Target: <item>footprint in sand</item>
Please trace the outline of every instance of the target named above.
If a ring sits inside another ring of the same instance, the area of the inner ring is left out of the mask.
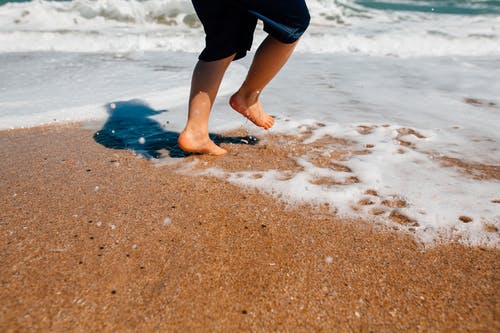
[[[381,215],[385,213],[386,213],[386,209],[385,209],[381,207],[375,207],[370,210],[370,212],[371,214],[376,216]]]
[[[365,135],[369,134],[373,132],[373,129],[377,128],[379,126],[373,125],[360,125],[356,127],[357,132],[360,134]]]
[[[354,176],[351,176],[341,181],[335,179],[330,177],[317,177],[310,181],[308,182],[315,185],[323,185],[328,187],[339,186],[352,185],[350,184],[360,183],[360,179]]]
[[[393,208],[403,208],[408,206],[408,203],[403,199],[395,195],[390,198],[382,200],[381,204],[388,207]]]
[[[470,217],[465,215],[463,215],[459,217],[460,218],[458,219],[464,223],[469,223],[473,221],[474,220]]]
[[[358,205],[366,206],[375,204],[375,202],[369,198],[364,198],[358,201]]]
[[[494,102],[482,99],[474,98],[464,98],[464,102],[470,105],[478,107],[495,107],[498,105]]]
[[[401,225],[406,226],[411,226],[415,227],[419,226],[418,222],[402,213],[396,209],[393,209],[389,215],[389,219]]]
[[[364,193],[364,194],[369,195],[375,196],[379,196],[377,191],[373,189],[367,189]]]
[[[332,170],[337,172],[341,172],[352,173],[352,169],[345,165],[332,161],[331,156],[327,155],[326,156],[322,155],[307,159],[315,166],[319,168],[328,168]]]
[[[275,178],[276,180],[281,181],[287,181],[293,178],[297,173],[293,171],[289,170],[287,170],[278,174]]]
[[[488,224],[484,224],[484,227],[485,231],[492,233],[498,233],[499,231],[498,227],[494,226],[496,225]]]
[[[395,140],[399,142],[400,145],[407,147],[414,148],[414,144],[411,142],[403,139],[403,137],[411,135],[419,139],[425,139],[426,137],[413,129],[409,128],[400,128],[397,130],[398,134],[395,139]]]

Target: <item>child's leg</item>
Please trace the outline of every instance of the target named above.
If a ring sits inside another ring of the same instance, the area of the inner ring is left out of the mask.
[[[268,129],[273,126],[274,120],[271,116],[264,112],[259,101],[259,95],[266,85],[272,80],[289,58],[295,48],[297,41],[289,44],[281,42],[269,35],[262,43],[256,52],[251,66],[244,82],[240,88],[230,99],[230,105],[237,111],[249,119],[258,126]]]
[[[210,112],[215,99],[224,74],[227,68],[235,56],[234,55],[220,60],[207,62],[199,60],[193,72],[190,95],[188,120],[186,125],[178,140],[179,147],[185,151],[197,153],[219,155],[225,154],[227,151],[217,145],[209,139],[208,132],[208,124]]]

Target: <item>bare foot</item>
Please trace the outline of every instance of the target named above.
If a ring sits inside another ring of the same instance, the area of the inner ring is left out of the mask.
[[[258,101],[252,105],[249,106],[248,107],[243,98],[239,97],[236,92],[235,94],[231,96],[229,103],[233,109],[241,114],[254,123],[254,124],[267,130],[274,125],[274,118],[265,112],[264,111],[260,102]]]
[[[180,148],[184,151],[192,153],[206,154],[219,156],[227,153],[226,150],[216,145],[207,135],[203,135],[199,133],[186,130],[184,130],[180,135],[178,139],[178,144]]]

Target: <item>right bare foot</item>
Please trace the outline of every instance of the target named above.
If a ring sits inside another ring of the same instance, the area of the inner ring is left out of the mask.
[[[226,150],[218,146],[206,135],[201,135],[200,133],[184,130],[180,135],[178,139],[178,144],[180,148],[184,151],[192,153],[206,154],[219,156],[227,153]]]
[[[254,123],[254,124],[267,130],[274,125],[274,118],[265,112],[264,111],[261,104],[258,100],[252,105],[248,106],[242,97],[238,96],[238,93],[231,96],[229,103],[233,109],[241,114]]]

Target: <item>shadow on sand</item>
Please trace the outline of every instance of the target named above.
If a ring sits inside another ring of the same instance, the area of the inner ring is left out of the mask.
[[[159,123],[149,117],[165,112],[169,110],[155,110],[148,106],[147,103],[141,100],[130,100],[108,103],[106,107],[109,117],[103,127],[95,133],[93,137],[96,142],[108,148],[115,149],[125,149],[130,150],[146,158],[159,158],[166,154],[170,157],[179,158],[185,157],[189,155],[180,149],[177,144],[179,133],[167,130]],[[210,134],[210,138],[218,145],[222,143],[243,144],[255,145],[259,140],[252,136],[225,136],[214,134]]]

